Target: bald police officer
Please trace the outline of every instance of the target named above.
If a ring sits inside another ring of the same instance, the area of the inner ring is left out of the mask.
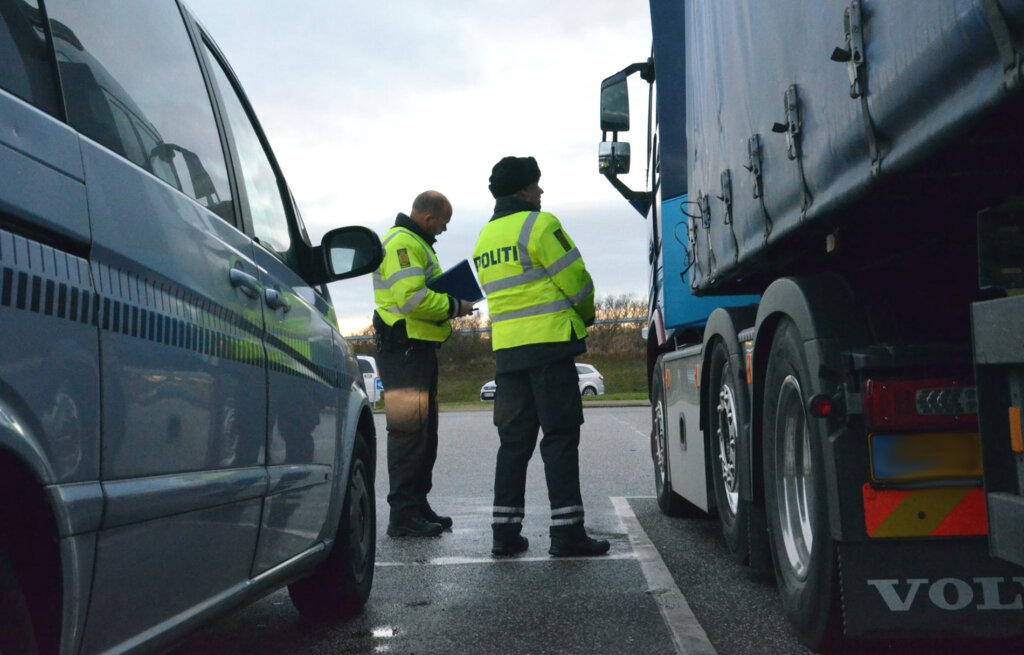
[[[610,542],[589,538],[584,529],[584,512],[579,483],[578,448],[583,412],[574,357],[585,352],[586,326],[594,321],[594,287],[578,249],[554,215],[541,211],[540,170],[534,157],[505,157],[493,167],[489,188],[495,199],[494,215],[481,232],[474,251],[474,264],[488,300],[496,368],[494,418],[500,438],[496,467],[492,524],[494,556],[512,555],[527,550],[529,541],[520,534],[525,511],[526,469],[542,429],[544,435],[540,445],[551,508],[550,553],[555,556],[585,556],[606,554]]]
[[[390,518],[387,533],[393,537],[432,537],[452,527],[452,518],[436,514],[426,499],[432,485],[432,472],[438,449],[438,409],[437,404],[438,370],[436,349],[451,335],[451,318],[472,313],[472,303],[430,290],[426,282],[442,274],[433,246],[437,237],[446,230],[452,215],[452,206],[445,196],[435,191],[426,191],[416,197],[409,215],[398,214],[394,225],[383,238],[384,258],[373,278],[376,309],[373,318],[382,385],[385,389]]]

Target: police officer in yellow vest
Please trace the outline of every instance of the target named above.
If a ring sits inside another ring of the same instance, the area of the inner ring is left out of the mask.
[[[385,393],[388,440],[387,450],[390,487],[388,498],[390,509],[388,535],[394,537],[420,537],[437,536],[452,526],[452,519],[435,513],[426,499],[432,485],[432,470],[437,456],[438,438],[438,411],[437,404],[438,370],[436,349],[451,335],[451,318],[471,313],[473,304],[429,289],[426,282],[442,273],[433,246],[437,236],[445,231],[452,215],[452,206],[445,196],[435,191],[426,191],[416,197],[409,215],[399,213],[393,226],[382,240],[385,252],[383,261],[373,276],[375,311],[373,319],[381,380]]]
[[[520,534],[524,516],[527,467],[542,429],[544,435],[540,445],[551,508],[550,554],[557,556],[601,555],[609,551],[609,541],[590,539],[584,529],[584,512],[579,483],[578,447],[583,414],[574,357],[585,352],[586,326],[594,321],[594,286],[578,250],[554,214],[541,211],[540,170],[534,157],[505,157],[493,167],[489,188],[496,201],[493,216],[481,232],[474,251],[474,263],[488,301],[497,385],[493,417],[500,439],[496,468],[492,521],[493,555],[511,555],[527,550],[529,541]]]

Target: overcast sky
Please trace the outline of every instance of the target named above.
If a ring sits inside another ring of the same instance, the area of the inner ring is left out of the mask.
[[[542,172],[543,209],[555,213],[580,248],[599,295],[628,293],[647,297],[646,223],[597,172],[599,81],[629,64],[646,59],[651,46],[647,0],[389,0],[378,2],[342,2],[335,0],[185,0],[226,55],[255,108],[316,244],[328,229],[358,223],[384,234],[399,211],[408,213],[413,198],[422,190],[437,189],[453,203],[453,220],[435,247],[443,269],[470,257],[478,233],[494,207],[486,186],[492,165],[505,155],[536,156]],[[368,326],[374,308],[369,275],[329,285],[343,334]],[[643,185],[647,94],[639,84],[631,88],[634,131],[619,137],[633,142],[633,186]]]

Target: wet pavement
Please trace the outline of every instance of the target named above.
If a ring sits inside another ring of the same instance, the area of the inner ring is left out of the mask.
[[[495,559],[490,554],[491,493],[497,437],[489,412],[470,411],[442,413],[439,454],[430,501],[439,513],[452,515],[455,529],[438,538],[421,540],[387,538],[387,477],[384,439],[378,443],[377,511],[378,543],[374,588],[364,614],[347,622],[312,624],[300,618],[283,589],[208,626],[173,651],[174,655],[271,654],[555,654],[745,654],[802,655],[808,653],[785,621],[773,581],[731,561],[715,519],[671,519],[661,514],[653,498],[653,471],[649,454],[649,407],[586,407],[580,450],[581,479],[588,531],[612,542],[609,555],[591,559],[553,559],[547,553],[549,512],[539,451],[530,462],[524,534],[530,539],[530,550],[515,558]],[[879,644],[857,651],[896,653],[1024,652],[972,643],[970,649],[935,643],[927,645]],[[383,415],[374,416],[379,433],[383,436]]]

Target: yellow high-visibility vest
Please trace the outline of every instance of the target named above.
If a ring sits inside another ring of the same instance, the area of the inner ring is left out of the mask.
[[[387,325],[391,326],[400,320],[406,320],[406,330],[409,338],[439,342],[445,341],[451,334],[449,314],[450,305],[448,295],[435,292],[427,288],[426,282],[442,273],[433,249],[420,237],[406,228],[395,226],[389,230],[382,242],[385,252],[381,265],[373,275],[374,296],[376,311]]]
[[[586,326],[594,320],[594,286],[579,251],[554,215],[546,212],[531,212],[523,211],[492,220],[482,230],[474,250],[474,264],[487,298],[491,322],[492,350],[498,350],[533,344],[566,342],[573,338],[582,339],[587,335]]]

